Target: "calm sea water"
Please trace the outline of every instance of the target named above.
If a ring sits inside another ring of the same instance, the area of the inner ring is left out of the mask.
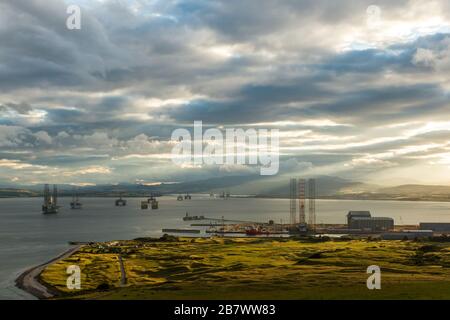
[[[251,198],[211,199],[207,196],[195,195],[191,201],[177,201],[175,197],[160,197],[160,210],[140,210],[140,198],[129,198],[127,207],[114,207],[114,198],[89,198],[81,199],[85,207],[81,210],[69,210],[70,198],[61,198],[59,204],[63,206],[57,215],[42,215],[40,209],[42,200],[37,198],[15,199],[0,199],[0,299],[29,299],[33,297],[14,287],[14,279],[25,269],[45,262],[67,249],[69,241],[103,241],[162,235],[161,228],[188,228],[190,223],[181,221],[186,212],[194,215],[204,215],[208,217],[242,220],[258,221],[262,222],[270,220],[287,222],[289,217],[289,201],[285,199],[255,199]],[[317,223],[345,223],[345,216],[348,210],[370,210],[373,216],[389,216],[395,219],[396,224],[417,224],[421,222],[450,222],[450,203],[428,202],[366,201],[349,200],[317,200],[316,206],[317,214]]]

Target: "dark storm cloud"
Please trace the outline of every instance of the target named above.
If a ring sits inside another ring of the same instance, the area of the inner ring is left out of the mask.
[[[382,121],[388,123],[398,120],[429,115],[447,111],[449,98],[448,94],[439,83],[416,83],[405,85],[392,84],[362,87],[358,82],[371,80],[382,75],[387,70],[408,76],[424,72],[411,63],[418,43],[443,40],[443,35],[420,38],[416,43],[402,46],[402,52],[392,52],[393,48],[385,50],[373,50],[353,51],[330,57],[321,64],[305,66],[310,76],[285,80],[281,78],[275,80],[276,84],[248,85],[231,94],[232,98],[224,101],[198,100],[172,110],[170,114],[175,119],[181,121],[201,120],[214,123],[239,123],[278,120],[299,120],[303,118],[327,116],[333,118],[372,122]],[[347,83],[348,87],[341,89],[336,84]],[[312,104],[311,101],[327,101]],[[344,80],[344,76],[350,77]]]
[[[335,25],[350,23],[354,20],[359,21],[364,18],[367,7],[374,4],[392,10],[403,7],[408,0],[393,1],[379,0],[375,2],[371,0],[351,1],[353,0],[329,1],[289,0],[285,1],[263,0],[249,0],[243,1],[237,0],[205,1],[189,0],[175,2],[171,12],[178,17],[180,22],[192,26],[202,27],[206,26],[212,29],[227,40],[256,42],[262,37],[295,27],[302,30],[316,24]]]
[[[78,123],[87,122],[88,118],[88,116],[85,112],[75,109],[53,109],[48,111],[48,113],[47,118],[50,123],[61,124],[66,125],[64,124],[71,123]]]
[[[317,66],[318,69],[335,72],[338,75],[349,73],[379,73],[387,69],[393,69],[399,72],[414,71],[414,66],[411,62],[412,55],[415,51],[414,47],[403,48],[400,54],[394,54],[388,51],[372,49],[365,50],[351,51],[331,58],[323,64]]]
[[[25,114],[29,113],[32,109],[32,107],[27,103],[21,102],[23,103],[8,103],[0,104],[0,111],[4,111],[11,110],[15,111],[20,114]]]
[[[405,0],[353,1],[273,1],[269,0],[227,1],[82,1],[82,30],[73,32],[66,29],[66,3],[59,0],[5,0],[0,3],[0,122],[0,144],[11,151],[30,151],[34,158],[17,155],[17,159],[40,165],[66,166],[70,168],[97,164],[116,168],[114,179],[128,179],[130,172],[149,177],[164,175],[174,180],[221,174],[218,168],[179,170],[160,159],[138,158],[142,156],[168,152],[166,143],[174,129],[191,125],[193,120],[202,120],[207,125],[224,124],[228,126],[262,123],[269,128],[278,128],[274,121],[294,123],[278,126],[288,137],[281,139],[285,146],[309,147],[307,151],[294,151],[282,156],[287,166],[292,158],[318,166],[337,166],[356,158],[402,148],[411,144],[446,143],[446,132],[417,132],[408,136],[401,128],[376,129],[405,122],[447,121],[449,111],[447,52],[450,43],[448,34],[427,31],[420,36],[416,28],[401,41],[385,35],[392,23],[407,23],[409,11],[417,3]],[[366,29],[366,8],[373,4],[380,6],[387,25],[375,31]],[[411,19],[419,22],[426,7],[417,8]],[[413,160],[397,155],[387,161],[402,163]],[[419,48],[426,49],[424,62],[416,57]],[[138,156],[107,162],[114,157]],[[305,136],[296,135],[294,131],[306,131]],[[438,1],[444,10],[448,4]],[[441,9],[443,22],[447,12]]]
[[[387,122],[443,112],[448,108],[448,96],[438,85],[430,84],[420,84],[400,87],[390,86],[373,89],[343,92],[337,92],[331,89],[326,91],[315,84],[305,81],[305,85],[277,86],[253,86],[240,91],[234,100],[223,102],[200,100],[173,110],[170,116],[179,121],[187,121],[202,120],[206,122],[228,124],[264,121],[295,120],[301,120],[307,118],[317,118],[323,116],[339,119],[344,119],[357,122],[363,120],[375,123],[379,121]],[[328,99],[332,101],[325,103],[300,105],[315,99]],[[300,106],[285,106],[289,103],[295,103]]]
[[[397,86],[387,86],[381,88],[347,92],[337,96],[335,101],[331,103],[314,105],[310,106],[307,112],[312,115],[333,115],[337,117],[348,118],[356,118],[361,120],[364,116],[371,117],[366,121],[380,121],[382,118],[385,122],[391,118],[404,118],[410,116],[421,116],[417,113],[424,113],[433,112],[433,108],[441,108],[445,104],[447,96],[438,85],[430,84],[416,84],[416,85],[396,87]],[[417,103],[424,103],[425,101],[427,105],[416,107]],[[433,107],[434,102],[442,102],[437,104]]]
[[[67,6],[61,1],[55,0],[48,1],[38,0],[8,0],[2,4],[0,15],[2,26],[0,30],[0,41],[2,45],[0,52],[0,63],[4,69],[0,74],[0,87],[10,90],[30,86],[88,86],[96,83],[96,73],[103,73],[105,64],[118,57],[119,49],[109,41],[104,29],[97,21],[88,14],[83,15],[84,28],[78,32],[70,32],[66,27],[66,10]]]
[[[73,155],[57,155],[55,156],[44,156],[38,159],[33,161],[33,164],[39,165],[58,166],[62,164],[69,165],[80,165],[84,166],[98,163],[100,161],[107,160],[109,157],[106,155],[85,155],[81,156]]]
[[[175,20],[158,18],[146,19],[136,18],[125,5],[115,1],[107,2],[96,13],[83,9],[83,28],[77,32],[71,32],[65,28],[66,8],[62,2],[56,0],[48,1],[38,0],[28,1],[6,1],[4,7],[5,27],[1,29],[0,40],[6,47],[0,52],[7,68],[0,76],[0,83],[4,88],[11,89],[27,85],[44,85],[77,87],[82,90],[127,86],[145,81],[159,86],[170,83],[182,84],[203,72],[209,73],[216,68],[213,64],[206,66],[201,64],[205,57],[199,57],[191,45],[196,41],[194,32],[190,32],[186,27],[196,30],[211,28],[218,34],[229,34],[235,40],[244,37],[251,43],[259,33],[265,34],[279,31],[297,24],[300,19],[312,16],[324,23],[342,21],[353,14],[348,9],[351,2],[346,1],[336,5],[331,2],[316,3],[312,1],[288,2],[282,4],[272,1],[249,1],[244,3],[240,1],[216,2],[190,1],[169,3],[162,8],[167,15],[173,15]],[[361,12],[364,13],[365,4],[361,2]],[[255,14],[262,9],[265,15]],[[20,37],[11,37],[11,34],[20,34]],[[20,14],[22,19],[13,19]],[[247,59],[247,63],[251,64],[252,60]],[[271,48],[266,43],[264,47]]]

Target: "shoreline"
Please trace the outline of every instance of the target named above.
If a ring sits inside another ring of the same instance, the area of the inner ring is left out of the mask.
[[[40,282],[39,277],[43,270],[47,267],[57,262],[70,256],[78,251],[83,245],[77,245],[70,248],[49,261],[34,267],[32,267],[21,273],[15,280],[15,285],[20,289],[30,294],[39,299],[48,299],[56,296],[60,293],[52,288],[45,285]]]
[[[422,202],[445,203],[450,203],[450,198],[421,198],[395,197],[360,197],[362,198],[347,196],[321,196],[316,198],[316,201],[321,200],[358,201],[381,201],[404,202]],[[258,199],[289,200],[289,197],[278,196],[258,195],[235,195],[230,197],[230,199]],[[0,200],[5,199],[27,199],[42,198],[41,194],[36,196],[0,196]],[[80,194],[81,197],[88,198],[109,198],[113,199],[118,197],[118,195],[86,195]],[[145,195],[125,195],[124,198],[133,198],[137,199],[144,198],[149,198]],[[60,195],[59,198],[71,198],[71,195]],[[169,196],[174,196],[172,195],[163,195],[160,197]],[[218,198],[211,198],[214,199],[221,200]]]

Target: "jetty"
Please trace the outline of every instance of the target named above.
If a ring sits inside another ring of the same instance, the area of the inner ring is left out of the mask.
[[[192,229],[162,229],[162,232],[169,233],[193,233],[197,234],[200,233],[200,230]]]

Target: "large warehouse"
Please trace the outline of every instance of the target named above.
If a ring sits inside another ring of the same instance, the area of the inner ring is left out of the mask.
[[[394,219],[387,217],[371,217],[370,211],[350,211],[347,215],[347,219],[348,229],[358,229],[374,231],[385,231],[394,229]]]
[[[371,216],[370,211],[349,211],[347,215],[347,224],[350,225],[351,221],[351,219],[358,218],[370,218]]]
[[[423,230],[432,230],[436,232],[450,233],[450,223],[420,223],[420,229]]]

